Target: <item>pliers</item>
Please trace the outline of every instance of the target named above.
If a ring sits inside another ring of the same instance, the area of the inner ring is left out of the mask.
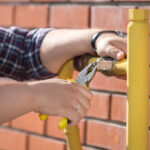
[[[97,59],[97,60],[91,63],[84,68],[79,74],[77,78],[78,79],[73,80],[75,79],[68,79],[68,80],[79,84],[83,86],[88,89],[89,89],[87,86],[87,84],[91,81],[95,74],[97,70],[97,66],[99,59]],[[64,118],[60,120],[59,125],[59,129],[63,130],[67,125],[71,123],[71,121],[69,119],[65,118]]]

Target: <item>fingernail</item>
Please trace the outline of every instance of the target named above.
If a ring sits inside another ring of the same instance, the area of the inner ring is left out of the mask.
[[[117,60],[120,60],[124,58],[124,52],[120,51],[117,55]]]

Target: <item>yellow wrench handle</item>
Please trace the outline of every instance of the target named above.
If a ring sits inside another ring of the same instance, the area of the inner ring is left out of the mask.
[[[40,119],[41,121],[45,121],[48,117],[47,115],[43,114],[39,114]]]

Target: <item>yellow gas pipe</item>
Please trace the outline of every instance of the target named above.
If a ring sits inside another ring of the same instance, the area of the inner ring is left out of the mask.
[[[149,34],[148,25],[148,10],[138,9],[130,9],[129,12],[129,18],[130,22],[128,26],[128,44],[127,51],[128,49],[127,56],[128,60],[127,79],[127,91],[128,95],[127,108],[127,141],[126,139],[127,145],[127,150],[148,150],[148,111],[149,89],[149,57],[149,40],[148,42],[149,37],[148,32]]]

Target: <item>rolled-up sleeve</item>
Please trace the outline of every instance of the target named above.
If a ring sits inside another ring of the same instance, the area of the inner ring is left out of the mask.
[[[30,31],[28,30],[15,27],[8,28],[8,29],[0,27],[0,76],[4,77],[8,77],[20,81],[32,79],[46,79],[55,76],[55,74],[53,74],[46,69],[43,65],[40,59],[40,49],[42,41],[46,34],[52,30],[51,28],[43,28],[31,30]]]

